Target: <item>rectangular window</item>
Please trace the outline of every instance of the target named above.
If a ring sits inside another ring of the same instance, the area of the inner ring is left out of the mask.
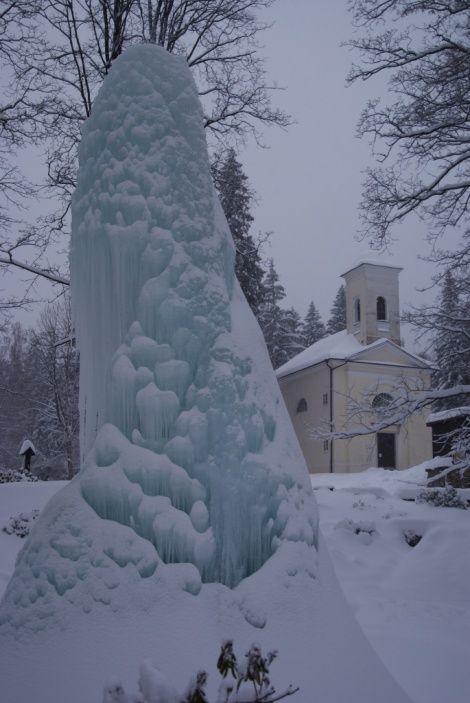
[[[322,397],[322,401],[324,406],[328,405],[328,393],[324,393]]]
[[[328,451],[329,447],[329,440],[324,440],[323,445],[323,447],[324,451]]]

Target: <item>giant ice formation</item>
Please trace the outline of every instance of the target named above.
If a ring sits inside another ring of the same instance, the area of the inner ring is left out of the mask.
[[[356,685],[363,703],[373,700],[385,673],[374,658],[367,681],[354,672],[372,657],[327,572],[320,580],[316,509],[305,465],[280,395],[258,327],[234,277],[234,252],[230,234],[212,185],[201,110],[194,82],[184,59],[152,45],[143,45],[127,50],[113,66],[100,91],[82,135],[78,184],[74,198],[71,262],[76,325],[81,357],[82,470],[77,477],[49,503],[22,551],[0,609],[0,641],[12,655],[1,660],[12,700],[91,701],[115,661],[132,682],[140,661],[154,654],[169,674],[186,676],[213,661],[222,636],[263,639],[282,650],[288,674],[298,684],[304,675],[305,702],[315,681],[322,689],[321,702],[340,700],[338,684],[332,684],[333,698],[327,696],[327,660],[341,660],[347,688]],[[16,668],[13,642],[21,642],[23,656],[30,652],[27,682],[12,673]],[[381,687],[381,702],[402,701],[401,694],[387,678],[388,695]],[[67,685],[48,673],[48,662],[63,670]],[[347,661],[354,641],[353,663]],[[312,674],[310,660],[317,660]]]
[[[119,541],[99,535],[101,558],[94,566],[95,574],[128,564],[143,578],[153,578],[159,564],[193,564],[202,582],[219,582],[231,587],[259,569],[284,540],[315,546],[317,537],[316,513],[302,456],[295,441],[270,366],[260,331],[234,276],[234,246],[211,181],[201,108],[190,72],[184,61],[152,46],[139,46],[121,57],[102,87],[83,130],[78,185],[73,199],[71,261],[73,301],[81,362],[81,405],[83,469],[73,489],[96,517],[120,530]],[[6,598],[27,612],[52,595],[75,601],[87,588],[80,574],[90,568],[90,556],[97,548],[97,535],[85,528],[76,535],[69,533],[74,520],[59,514],[46,543],[38,531],[23,553]],[[61,514],[66,494],[61,494],[56,510]],[[28,584],[28,597],[24,597],[18,581]],[[34,579],[25,578],[25,569],[34,574]],[[108,598],[114,598],[114,583]]]

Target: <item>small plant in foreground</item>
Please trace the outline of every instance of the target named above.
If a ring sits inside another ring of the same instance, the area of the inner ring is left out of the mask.
[[[455,488],[450,486],[448,486],[442,489],[424,489],[418,493],[415,499],[415,503],[427,503],[439,507],[451,507],[463,509],[467,509],[466,501],[462,499]]]
[[[10,517],[6,525],[2,528],[4,532],[10,535],[14,534],[20,538],[24,538],[28,535],[33,524],[40,512],[39,510],[33,510],[29,513],[19,513],[18,515]]]
[[[270,680],[270,667],[278,653],[274,650],[263,656],[260,645],[252,644],[243,661],[239,663],[233,650],[233,641],[227,640],[222,643],[217,665],[221,678],[216,703],[274,703],[295,693],[300,689],[290,686],[281,693],[277,693]],[[113,682],[104,687],[102,703],[210,703],[206,693],[208,674],[204,671],[199,671],[190,682],[184,695],[179,695],[158,669],[148,662],[144,662],[140,670],[138,694],[127,694],[120,682]]]

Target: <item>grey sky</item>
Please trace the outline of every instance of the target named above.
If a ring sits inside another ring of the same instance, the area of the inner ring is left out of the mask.
[[[352,58],[351,52],[339,44],[351,37],[352,27],[345,0],[279,0],[269,13],[276,24],[264,35],[269,74],[287,89],[277,95],[277,103],[292,114],[297,123],[284,132],[272,129],[266,134],[270,149],[260,150],[251,145],[241,156],[246,171],[260,199],[256,212],[255,228],[274,232],[265,254],[273,257],[287,295],[287,302],[304,315],[309,301],[313,299],[323,316],[327,317],[336,291],[341,282],[339,275],[358,258],[368,255],[404,266],[401,278],[401,305],[421,302],[424,296],[415,290],[429,283],[432,267],[417,258],[427,250],[424,225],[412,218],[397,231],[398,240],[388,253],[370,253],[367,243],[354,240],[359,224],[358,207],[361,189],[361,171],[373,162],[369,145],[355,136],[357,120],[367,100],[386,91],[385,80],[345,87],[345,80]]]
[[[327,318],[337,289],[341,282],[339,275],[358,259],[371,255],[366,242],[359,242],[355,238],[359,225],[358,209],[363,168],[373,163],[369,145],[355,137],[357,119],[368,98],[386,93],[386,85],[383,79],[346,88],[345,80],[352,58],[351,52],[339,45],[352,35],[352,28],[346,0],[280,0],[268,11],[268,19],[274,21],[274,26],[262,36],[269,77],[286,88],[275,96],[276,103],[290,113],[297,122],[287,130],[271,129],[265,133],[269,149],[259,149],[252,142],[240,156],[247,174],[259,197],[253,229],[274,232],[264,256],[272,256],[287,293],[286,305],[293,305],[303,316],[310,300],[314,300],[323,317]],[[428,251],[423,224],[411,217],[397,232],[398,240],[388,253],[380,254],[384,261],[404,266],[401,276],[401,307],[433,298],[435,291],[422,295],[415,290],[429,284],[433,268],[417,258]],[[17,273],[4,282],[7,288],[20,282]],[[22,321],[30,322],[32,315],[21,315]]]

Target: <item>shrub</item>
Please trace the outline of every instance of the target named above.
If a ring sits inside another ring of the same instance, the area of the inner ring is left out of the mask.
[[[18,515],[10,517],[7,524],[2,528],[4,532],[11,535],[14,534],[21,538],[26,537],[29,533],[32,526],[39,514],[40,510],[34,510],[29,513],[19,513]]]
[[[38,481],[37,477],[30,474],[21,470],[7,469],[0,468],[0,484],[4,483],[19,482],[34,482]]]
[[[217,699],[217,703],[269,703],[273,703],[296,693],[300,689],[290,686],[278,695],[270,680],[270,667],[277,655],[277,651],[271,651],[264,657],[260,645],[252,644],[243,662],[239,663],[233,650],[233,644],[231,639],[223,642],[217,663],[217,668],[221,677]],[[205,690],[208,674],[204,671],[199,671],[190,682],[183,696],[179,695],[172,685],[168,683],[162,673],[148,662],[144,662],[140,670],[139,683],[140,694],[127,694],[120,682],[113,682],[105,687],[103,693],[103,703],[209,703]]]
[[[457,490],[450,486],[448,486],[442,489],[424,489],[418,493],[414,502],[421,503],[427,503],[439,507],[451,507],[463,509],[467,508],[466,501],[460,497]]]
[[[414,547],[421,541],[422,537],[422,535],[416,533],[412,530],[411,529],[407,530],[403,530],[405,531],[403,532],[405,540],[410,547]]]

